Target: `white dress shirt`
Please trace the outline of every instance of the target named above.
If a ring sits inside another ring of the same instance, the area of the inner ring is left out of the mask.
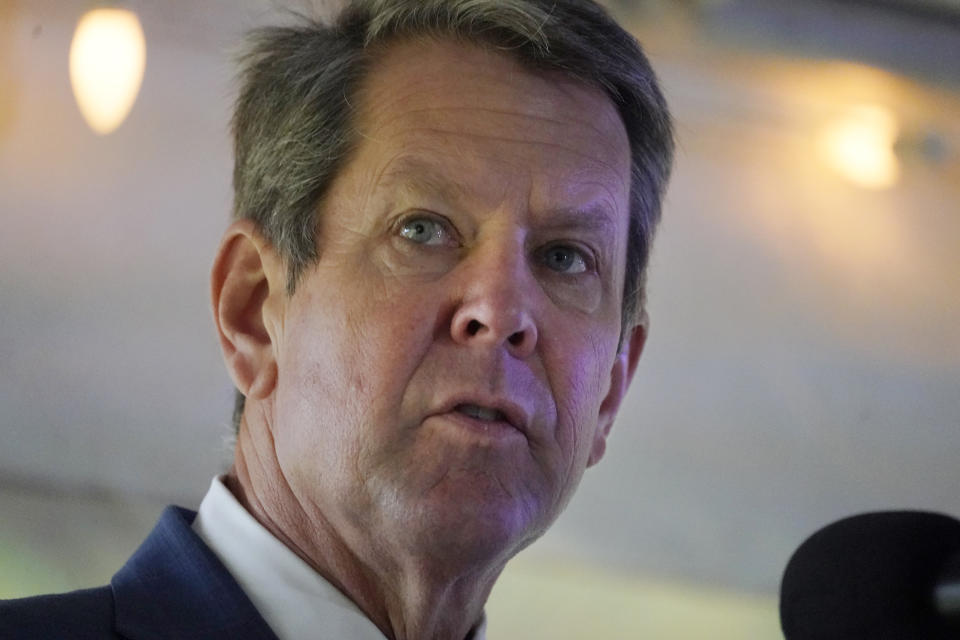
[[[385,636],[362,612],[355,604],[276,538],[247,512],[217,476],[202,501],[192,527],[224,565],[280,640],[384,640]],[[472,640],[485,640],[485,620],[473,631]]]

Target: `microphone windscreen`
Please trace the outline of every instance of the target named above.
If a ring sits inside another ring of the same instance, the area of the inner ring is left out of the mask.
[[[918,511],[890,511],[864,514],[843,519],[818,531],[803,543],[791,557],[781,582],[780,603],[781,626],[787,640],[837,639],[940,640],[960,638],[960,634],[939,615],[934,604],[933,591],[938,578],[951,556],[960,552],[960,521],[945,515]]]

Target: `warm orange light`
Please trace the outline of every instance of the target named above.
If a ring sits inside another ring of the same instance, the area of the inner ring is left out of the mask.
[[[83,117],[92,129],[99,134],[107,134],[118,128],[132,109],[142,82],[146,60],[146,44],[141,24],[135,13],[129,10],[100,8],[89,11],[79,20],[70,50],[70,76],[74,94]]]
[[[821,154],[826,164],[849,180],[862,187],[876,189],[892,187],[898,181],[900,173],[899,163],[894,150],[899,128],[896,118],[890,110],[876,105],[859,105],[850,108],[829,122],[821,131],[818,140]]]

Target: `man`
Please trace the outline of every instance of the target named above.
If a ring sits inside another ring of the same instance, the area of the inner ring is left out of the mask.
[[[545,531],[568,503],[585,468],[597,462],[644,345],[643,275],[673,152],[669,116],[650,67],[633,39],[588,0],[374,0],[351,3],[333,24],[260,30],[250,40],[235,117],[235,217],[218,250],[211,277],[214,317],[228,371],[240,391],[234,466],[213,484],[197,514],[171,507],[142,547],[106,588],[11,602],[0,608],[0,635],[15,637],[483,638],[483,605],[506,562]]]

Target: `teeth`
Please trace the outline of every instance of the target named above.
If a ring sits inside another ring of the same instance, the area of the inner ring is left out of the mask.
[[[491,421],[503,419],[500,411],[493,409],[470,404],[462,404],[457,407],[457,410],[467,415],[482,420]]]

